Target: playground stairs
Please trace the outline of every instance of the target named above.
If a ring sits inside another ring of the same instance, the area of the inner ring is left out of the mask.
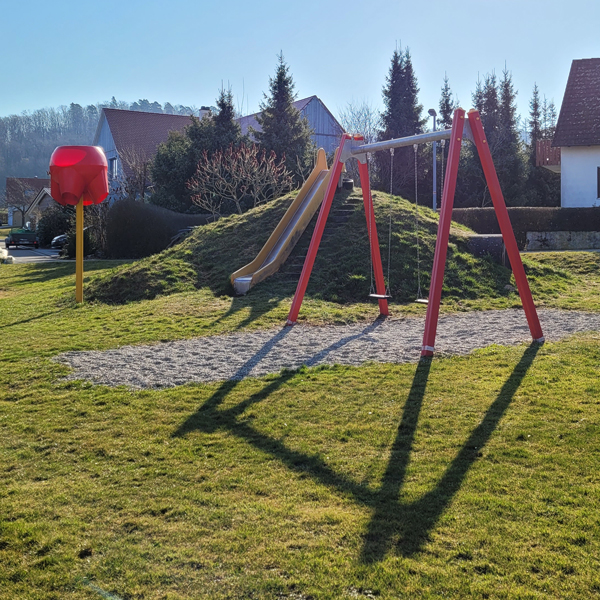
[[[357,206],[362,205],[362,198],[358,197],[351,197],[343,198],[335,197],[323,234],[321,245],[327,244],[327,243],[341,227],[345,225],[355,211]],[[287,281],[292,280],[297,281],[301,274],[310,240],[309,235],[303,243],[299,244],[297,248],[282,267],[280,273],[281,279]],[[314,216],[315,223],[317,216]]]

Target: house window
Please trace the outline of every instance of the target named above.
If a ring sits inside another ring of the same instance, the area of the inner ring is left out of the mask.
[[[117,158],[110,158],[108,161],[108,171],[109,177],[114,180],[117,176]]]

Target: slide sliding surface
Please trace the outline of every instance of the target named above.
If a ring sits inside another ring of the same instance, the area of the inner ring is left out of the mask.
[[[319,149],[315,167],[299,192],[297,196],[255,259],[250,263],[233,273],[230,278],[237,295],[246,294],[254,285],[275,273],[286,260],[321,204],[325,193],[330,176],[330,172],[327,167],[326,155],[323,149]]]

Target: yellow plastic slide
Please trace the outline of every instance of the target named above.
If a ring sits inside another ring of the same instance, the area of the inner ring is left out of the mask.
[[[253,261],[232,274],[231,279],[235,292],[239,295],[246,294],[253,286],[276,272],[285,261],[294,247],[322,202],[331,174],[327,167],[326,155],[323,149],[318,149],[316,165],[295,199],[257,256]]]

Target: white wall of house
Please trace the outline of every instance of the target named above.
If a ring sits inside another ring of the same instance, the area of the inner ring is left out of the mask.
[[[598,183],[598,169],[600,165],[600,146],[580,146],[576,147],[561,147],[561,207],[583,207],[600,206]]]

